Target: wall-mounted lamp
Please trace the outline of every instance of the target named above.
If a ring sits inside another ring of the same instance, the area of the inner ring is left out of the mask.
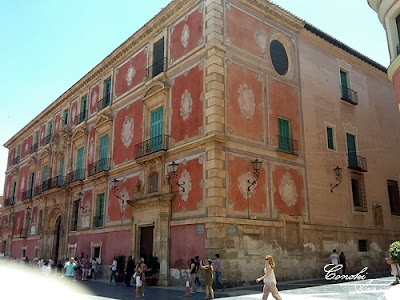
[[[125,201],[129,201],[131,200],[127,199],[126,200],[117,194],[119,182],[119,180],[115,178],[111,181],[112,187],[112,188],[114,196],[121,200],[122,207],[123,206]]]
[[[261,169],[262,163],[262,162],[257,159],[255,159],[255,160],[250,163],[252,163],[253,171],[255,178],[255,180],[251,182],[249,179],[248,182],[250,184],[247,189],[249,193],[250,191],[251,186],[255,185],[259,178],[259,170]]]
[[[341,184],[342,180],[342,168],[341,168],[337,166],[337,167],[333,169],[334,173],[335,173],[336,181],[338,183],[334,184],[336,185],[330,184],[331,188],[331,192]]]
[[[81,203],[82,203],[83,198],[83,194],[84,193],[80,192],[77,194],[78,196],[79,205],[83,212],[86,213],[88,212],[86,208],[83,207]]]
[[[182,182],[182,184],[175,180],[173,179],[177,177],[177,173],[178,165],[180,164],[173,162],[168,165],[168,173],[171,174],[170,178],[178,187],[182,189],[182,192],[185,192],[185,186],[184,188],[185,182]]]

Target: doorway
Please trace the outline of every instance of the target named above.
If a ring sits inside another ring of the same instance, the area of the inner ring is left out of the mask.
[[[148,257],[152,256],[153,252],[153,244],[154,226],[149,226],[145,227],[140,227],[140,246],[139,251],[140,257],[143,257],[146,261]]]
[[[53,259],[57,264],[57,262],[59,259],[59,248],[60,244],[61,226],[61,217],[60,215],[57,219],[55,229],[54,235],[53,254]]]

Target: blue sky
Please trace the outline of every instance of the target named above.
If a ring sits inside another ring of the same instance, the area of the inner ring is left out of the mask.
[[[0,55],[2,62],[0,70],[1,103],[0,116],[0,142],[1,146],[103,59],[170,2],[169,0],[151,0],[145,1],[129,0],[87,0],[83,1],[77,0],[64,1],[58,0],[22,0],[18,1],[1,1],[0,28],[1,44]],[[275,0],[273,2],[385,66],[389,65],[389,58],[385,33],[374,11],[368,7],[367,0],[325,0],[321,1],[309,0]],[[0,147],[0,195],[3,195],[4,181],[8,150]]]

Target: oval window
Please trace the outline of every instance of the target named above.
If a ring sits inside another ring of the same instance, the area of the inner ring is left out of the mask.
[[[286,74],[288,70],[288,57],[285,49],[283,45],[277,40],[273,40],[270,45],[270,54],[272,62],[273,65],[277,73],[282,76]]]

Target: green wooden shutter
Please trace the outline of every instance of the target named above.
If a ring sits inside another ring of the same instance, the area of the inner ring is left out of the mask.
[[[100,157],[99,166],[99,171],[103,171],[107,170],[108,149],[108,135],[106,135],[102,137],[100,141],[100,152],[99,159]]]
[[[154,44],[153,49],[153,76],[151,77],[154,77],[164,71],[164,38],[162,38]]]
[[[79,180],[83,179],[83,163],[84,147],[78,149],[77,154],[77,168],[76,166],[77,174],[77,178],[75,179]]]
[[[32,198],[33,192],[34,176],[34,172],[32,172],[31,174],[30,172],[29,181],[29,198]]]
[[[341,82],[342,96],[343,99],[349,99],[348,82],[347,77],[347,73],[341,70],[340,73]]]
[[[48,165],[47,165],[43,167],[43,182],[47,180],[48,178]]]
[[[104,82],[104,94],[105,100],[104,98],[103,108],[110,105],[111,87],[111,77]]]
[[[150,144],[151,150],[152,152],[161,150],[162,146],[163,123],[163,107],[161,107],[151,112],[151,139]]]
[[[61,185],[63,184],[64,165],[64,158],[63,156],[60,160],[59,176],[58,182],[60,186]]]
[[[86,120],[87,115],[86,111],[87,113],[87,95],[86,95],[82,98],[81,107],[81,120],[79,121],[83,121]]]
[[[49,122],[48,125],[48,135],[51,135],[52,133],[52,124],[53,126],[52,122]]]
[[[289,125],[289,121],[285,119],[278,118],[278,134],[279,150],[287,152],[291,152],[290,133]]]
[[[348,159],[349,167],[357,168],[357,156],[356,145],[355,136],[351,134],[347,133],[346,132],[347,145],[348,155]]]
[[[103,225],[104,206],[104,194],[99,194],[101,195],[98,195],[97,215],[97,222],[96,226],[98,227],[102,227]]]
[[[333,129],[329,127],[325,128],[327,129],[327,139],[328,149],[334,150],[333,132]]]

